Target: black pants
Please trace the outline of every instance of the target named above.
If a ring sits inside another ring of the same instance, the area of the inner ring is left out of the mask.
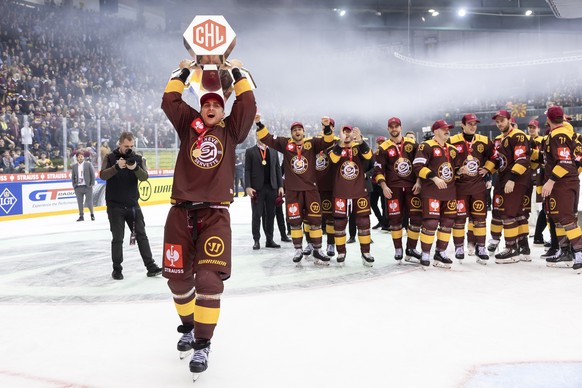
[[[373,191],[369,193],[370,201],[370,205],[373,212],[381,226],[387,226],[386,209],[386,203],[381,186],[377,185],[373,185]],[[382,210],[381,212],[378,206],[378,201],[380,201]]]
[[[275,211],[278,227],[281,237],[286,237],[287,233],[286,232],[286,222],[284,213],[283,209],[283,205],[279,206],[276,206]]]
[[[137,244],[144,264],[148,269],[155,265],[150,247],[148,238],[146,234],[143,214],[139,206],[131,207],[113,207],[107,206],[107,212],[112,236],[111,251],[113,266],[114,270],[122,270],[123,254],[123,244],[126,222],[132,232],[135,230]]]
[[[263,186],[262,190],[257,190],[255,198],[251,199],[252,213],[252,234],[255,241],[260,241],[260,228],[261,220],[263,217],[264,231],[267,241],[272,241],[273,237],[275,213],[275,202],[277,191],[269,186]]]

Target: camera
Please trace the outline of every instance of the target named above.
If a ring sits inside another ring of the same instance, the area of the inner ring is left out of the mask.
[[[132,149],[127,149],[125,153],[117,152],[116,153],[116,160],[120,160],[118,159],[122,158],[125,160],[127,165],[133,166],[136,162],[136,155],[133,151]]]
[[[127,164],[133,166],[136,162],[136,156],[132,149],[127,149],[125,155],[125,159]]]

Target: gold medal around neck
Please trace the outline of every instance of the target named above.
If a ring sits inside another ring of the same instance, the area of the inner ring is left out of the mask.
[[[475,158],[471,155],[468,155],[466,159],[468,160],[472,160]]]
[[[263,166],[267,165],[267,164],[266,160],[262,160],[262,162],[261,162]]]
[[[300,160],[296,162],[296,164],[298,168],[302,168],[303,166],[303,161]]]
[[[193,150],[192,155],[195,158],[199,158],[201,155],[201,150],[198,148],[197,148]]]
[[[405,159],[401,157],[397,159],[396,163],[399,164],[403,163]]]

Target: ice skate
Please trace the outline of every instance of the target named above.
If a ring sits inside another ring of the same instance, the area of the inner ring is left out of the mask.
[[[193,348],[194,338],[193,327],[188,325],[179,325],[178,328],[178,332],[183,333],[177,344],[177,349],[179,352],[179,356],[180,360],[186,358],[191,352]]]
[[[210,349],[210,341],[206,340],[195,342],[193,346],[194,350],[189,366],[190,372],[192,372],[192,377],[194,382],[198,379],[200,374],[206,370],[208,366],[208,361]]]
[[[362,260],[363,265],[368,267],[372,267],[375,260],[374,261],[374,257],[369,253],[367,252],[361,254]]]
[[[577,274],[581,274],[582,272],[582,252],[580,251],[576,252],[574,252],[574,263],[572,267],[576,272],[577,270]]]
[[[304,248],[302,252],[304,256],[310,256],[313,252],[313,245],[310,243],[309,242],[305,248]]]
[[[497,249],[499,244],[499,240],[491,239],[490,239],[488,243],[487,249],[490,253],[494,253]]]
[[[485,247],[483,246],[478,246],[477,249],[477,263],[484,265],[486,265],[489,259],[489,256]]]
[[[326,253],[327,255],[327,256],[331,257],[335,255],[335,245],[331,244],[328,244]]]
[[[299,264],[301,261],[303,257],[303,250],[300,248],[296,248],[293,258],[293,262]]]
[[[518,249],[511,247],[506,247],[503,251],[495,255],[495,263],[500,264],[505,264],[516,263],[520,261],[520,254],[518,250]]]
[[[455,258],[461,263],[465,256],[464,251],[464,249],[461,245],[460,247],[456,247],[455,252]]]
[[[420,264],[422,256],[422,254],[414,249],[408,248],[407,248],[405,252],[405,261],[410,263],[419,264]]]
[[[329,265],[330,259],[329,257],[325,255],[325,254],[321,248],[313,250],[313,254],[314,260],[315,258],[314,264],[318,265],[322,265],[326,266]]]
[[[573,267],[574,259],[570,251],[566,249],[562,250],[563,249],[559,249],[554,256],[546,258],[546,266],[554,268],[569,268]]]
[[[419,264],[420,264],[422,269],[425,271],[429,268],[430,264],[429,252],[424,252],[421,254],[421,258],[419,260]]]
[[[340,266],[344,266],[345,262],[346,254],[345,252],[341,253],[338,253],[337,258],[336,257],[337,262]]]
[[[558,256],[562,254],[561,250],[560,248],[556,248],[550,247],[545,253],[540,256],[540,257],[545,259],[558,257]]]
[[[450,259],[446,256],[446,252],[442,251],[443,252],[436,251],[434,256],[433,259],[433,266],[441,268],[449,269],[451,268],[452,260]]]
[[[521,246],[518,248],[520,256],[520,261],[529,262],[531,262],[532,261],[531,256],[531,251],[528,245],[524,246]]]
[[[398,263],[400,265],[402,261],[403,257],[403,252],[402,248],[397,248],[396,250],[395,248],[395,253],[394,258]]]
[[[476,252],[476,248],[475,244],[472,243],[468,243],[467,246],[467,255],[470,256],[474,256]]]

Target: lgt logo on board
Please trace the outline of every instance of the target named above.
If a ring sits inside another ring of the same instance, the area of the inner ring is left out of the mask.
[[[8,188],[5,188],[0,195],[0,209],[2,209],[6,215],[7,214],[12,210],[12,209],[16,203],[17,199]]]

